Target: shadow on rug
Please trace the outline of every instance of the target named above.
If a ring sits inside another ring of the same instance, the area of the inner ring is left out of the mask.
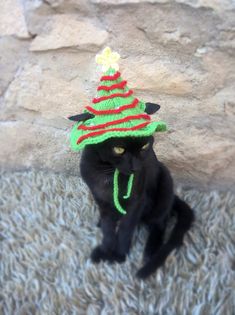
[[[146,233],[143,227],[135,233],[132,250],[126,261],[123,265],[102,263],[98,265],[92,264],[89,257],[91,250],[101,239],[101,233],[97,227],[98,215],[93,201],[81,178],[41,172],[3,173],[0,179],[0,315],[24,315],[29,314],[52,315],[82,314],[95,315],[188,315],[234,315],[235,255],[235,196],[228,192],[199,192],[195,190],[178,188],[178,193],[195,209],[196,222],[185,238],[185,245],[179,251],[175,251],[168,257],[165,266],[144,282],[135,278],[135,273],[141,264],[142,254]]]

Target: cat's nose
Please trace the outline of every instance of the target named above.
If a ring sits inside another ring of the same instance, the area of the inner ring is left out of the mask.
[[[131,169],[133,173],[134,172],[139,171],[141,168],[141,163],[137,158],[133,158],[132,161]]]
[[[140,167],[135,167],[131,169],[131,173],[137,172],[142,168]]]

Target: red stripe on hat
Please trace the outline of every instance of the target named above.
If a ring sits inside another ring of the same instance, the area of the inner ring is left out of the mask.
[[[149,115],[145,114],[141,114],[139,115],[131,115],[121,119],[116,120],[102,124],[101,124],[94,126],[87,126],[81,125],[76,129],[87,130],[91,130],[102,129],[109,126],[114,125],[125,122],[132,120],[139,119],[144,119],[149,120],[151,119]]]
[[[108,132],[117,131],[132,131],[140,129],[144,127],[150,123],[151,122],[145,122],[143,123],[130,128],[113,128],[105,130],[95,131],[97,132],[92,132],[88,134],[82,136],[77,140],[77,144],[81,143],[84,140],[90,137],[92,137],[103,134]]]
[[[90,106],[86,106],[85,108],[92,113],[96,115],[114,114],[120,113],[125,110],[128,109],[135,108],[137,105],[139,101],[138,99],[134,99],[134,101],[130,104],[125,105],[121,106],[120,107],[116,109],[104,110],[96,110]]]
[[[94,98],[92,102],[94,103],[98,103],[105,100],[111,99],[117,97],[125,97],[123,98],[131,96],[133,93],[133,91],[131,90],[127,91],[129,92],[123,93],[115,93],[107,96],[103,96],[98,98]]]
[[[104,76],[101,77],[100,81],[112,80],[110,81],[114,80],[117,80],[120,76],[121,75],[120,72],[116,72],[114,75]]]
[[[123,89],[125,86],[127,82],[128,81],[122,81],[122,82],[109,86],[99,86],[97,89],[98,91],[103,90],[108,91],[116,89]]]

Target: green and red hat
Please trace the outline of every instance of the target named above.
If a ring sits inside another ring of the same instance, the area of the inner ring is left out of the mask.
[[[77,122],[73,127],[71,134],[71,146],[74,151],[82,150],[87,145],[100,143],[110,138],[117,137],[125,137],[129,136],[133,137],[148,136],[152,135],[155,131],[166,131],[166,124],[162,121],[152,121],[149,115],[159,109],[158,105],[142,102],[135,97],[133,91],[127,87],[127,81],[123,80],[119,71],[117,62],[120,57],[117,53],[113,52],[108,47],[103,50],[102,54],[96,56],[96,63],[101,64],[104,72],[100,80],[100,84],[97,89],[97,95],[93,100],[91,105],[86,106],[83,114],[70,117],[70,119]],[[155,105],[155,110],[153,110],[153,105]]]

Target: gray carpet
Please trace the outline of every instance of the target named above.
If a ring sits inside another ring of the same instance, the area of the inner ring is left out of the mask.
[[[101,235],[97,227],[98,213],[91,197],[81,179],[77,177],[39,172],[2,173],[0,185],[0,314],[11,315],[41,314],[46,315],[86,314],[93,315],[137,315],[161,315],[230,315],[235,314],[235,288],[235,196],[229,192],[220,192],[213,191],[204,193],[188,189],[178,188],[178,192],[195,210],[197,219],[191,231],[185,238],[185,246],[179,251],[174,251],[167,261],[165,267],[159,270],[145,282],[137,280],[134,275],[141,264],[142,252],[146,235],[145,228],[138,229],[135,234],[132,251],[125,263],[110,265],[104,263],[93,265],[89,257],[91,249],[100,241]]]

